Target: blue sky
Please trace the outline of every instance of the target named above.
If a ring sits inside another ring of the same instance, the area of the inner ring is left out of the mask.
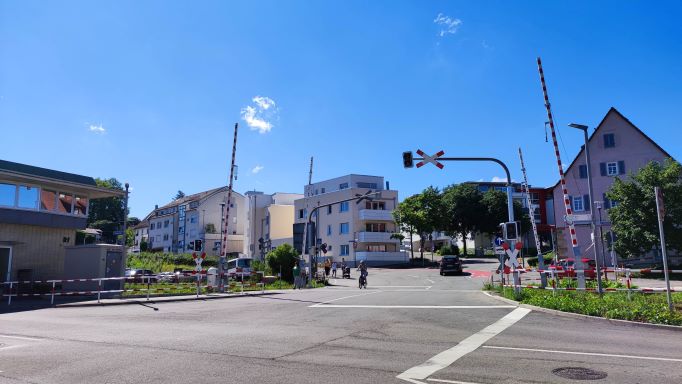
[[[188,194],[227,184],[233,124],[240,123],[235,190],[301,192],[307,180],[309,157],[315,156],[314,181],[351,173],[383,175],[403,198],[431,186],[504,176],[495,164],[449,163],[442,172],[434,167],[403,170],[400,152],[420,148],[431,154],[443,148],[448,156],[497,156],[511,167],[513,179],[522,179],[516,149],[523,148],[531,185],[551,186],[557,179],[551,142],[545,143],[544,124],[546,117],[535,59],[542,57],[554,114],[564,148],[563,161],[570,162],[579,148],[582,133],[565,127],[570,121],[595,126],[613,105],[676,158],[682,157],[679,107],[682,100],[682,7],[679,2],[651,2],[370,1],[173,1],[41,2],[0,0],[0,123],[2,159],[102,178],[115,177],[132,185],[131,214],[142,217],[157,204],[166,204],[179,189]]]

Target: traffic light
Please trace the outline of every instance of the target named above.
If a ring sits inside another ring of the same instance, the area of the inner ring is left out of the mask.
[[[258,249],[261,250],[264,248],[264,240],[262,237],[258,239],[258,243],[259,243]]]
[[[196,251],[198,252],[203,250],[202,244],[202,240],[197,239],[197,240],[194,241],[194,251]]]
[[[408,152],[403,152],[402,157],[403,155],[403,164],[404,168],[412,168],[413,166],[413,155],[411,151],[406,151]]]
[[[321,251],[325,254],[327,253],[327,245],[326,243],[322,243],[320,247]]]
[[[505,240],[512,241],[516,241],[518,238],[518,223],[516,222],[507,222],[505,223],[501,223],[500,226],[502,230],[503,234]]]

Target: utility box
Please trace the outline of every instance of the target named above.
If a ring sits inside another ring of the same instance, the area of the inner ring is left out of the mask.
[[[124,250],[123,246],[106,244],[91,244],[85,245],[66,247],[64,266],[64,279],[85,279],[119,277],[124,277],[126,261],[124,255]],[[122,290],[124,285],[124,279],[118,280],[103,280],[100,287],[99,281],[65,282],[61,284],[64,291],[99,291]],[[121,292],[105,294],[108,296],[117,295]]]

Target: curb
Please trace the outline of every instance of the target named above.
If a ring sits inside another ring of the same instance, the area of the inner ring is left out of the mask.
[[[145,300],[145,297],[137,297],[126,299],[104,299],[107,300],[117,300],[115,301],[106,302],[102,300],[99,304],[96,300],[83,302],[56,304],[54,308],[86,307],[99,306],[110,306],[136,304],[153,304],[188,301],[199,301],[245,297],[250,297],[272,295],[283,293],[279,291],[271,290],[271,291],[252,293],[239,294],[203,295],[197,298],[195,295],[187,296],[182,296],[152,297],[148,300]]]
[[[491,297],[512,305],[533,310],[534,311],[541,312],[553,315],[564,317],[594,321],[605,321],[615,325],[623,325],[646,328],[682,332],[682,326],[646,323],[619,319],[610,319],[602,317],[586,315],[546,308],[525,304],[499,296],[499,294],[495,292],[483,291],[489,293]]]

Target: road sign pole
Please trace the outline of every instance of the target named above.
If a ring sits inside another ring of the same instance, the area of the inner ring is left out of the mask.
[[[672,313],[673,309],[670,287],[667,257],[665,238],[663,223],[665,214],[664,207],[663,197],[661,189],[659,187],[655,187],[654,190],[656,198],[657,215],[658,219],[661,248],[663,262],[664,276],[666,284],[666,292],[668,308]]]

